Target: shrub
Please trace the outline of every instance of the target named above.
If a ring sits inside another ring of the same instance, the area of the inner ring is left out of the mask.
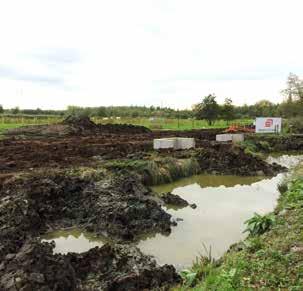
[[[275,217],[273,214],[269,214],[262,216],[256,213],[255,212],[254,216],[246,221],[245,220],[245,224],[247,224],[247,228],[243,231],[245,232],[249,232],[253,236],[262,234],[269,230],[274,224],[275,222]]]
[[[291,133],[303,133],[303,117],[299,116],[298,117],[292,118],[288,120],[288,124],[289,130]]]

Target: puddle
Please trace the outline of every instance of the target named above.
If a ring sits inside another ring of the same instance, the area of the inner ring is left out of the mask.
[[[254,212],[264,214],[273,210],[276,205],[279,194],[277,186],[287,174],[280,174],[273,178],[255,177],[227,176],[199,175],[183,179],[173,183],[157,186],[153,188],[157,193],[171,192],[180,196],[189,202],[197,205],[196,210],[189,207],[178,209],[163,207],[172,215],[174,219],[181,218],[177,227],[172,227],[172,233],[168,236],[156,234],[143,237],[136,245],[144,252],[154,256],[159,264],[174,264],[178,270],[190,266],[199,254],[205,255],[203,244],[208,248],[212,248],[212,257],[219,258],[233,244],[247,237],[243,232],[245,228],[244,221],[252,217]],[[84,252],[96,246],[102,246],[107,241],[80,230],[68,230],[55,232],[45,236],[44,240],[54,240],[56,244],[55,252],[65,253],[70,252]],[[284,164],[291,168],[303,160],[302,156],[297,157],[284,155],[275,157],[268,157],[268,161]]]
[[[81,253],[89,250],[90,249],[98,246],[99,247],[103,246],[106,242],[106,238],[102,239],[99,236],[98,238],[92,234],[79,229],[69,229],[67,230],[61,230],[52,232],[43,236],[42,242],[48,242],[55,241],[55,246],[54,253],[58,253],[65,254],[69,252]]]

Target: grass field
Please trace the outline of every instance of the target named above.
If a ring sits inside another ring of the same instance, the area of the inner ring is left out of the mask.
[[[185,119],[181,119],[155,118],[123,118],[119,119],[115,118],[100,118],[92,117],[91,119],[96,123],[101,123],[103,124],[108,123],[117,124],[124,123],[144,126],[156,130],[186,130],[208,128],[222,128],[227,127],[231,124],[237,124],[246,125],[251,123],[253,121],[248,119],[236,120],[228,122],[221,120],[216,121],[211,127],[205,120]],[[0,119],[0,133],[2,133],[7,129],[15,128],[26,125],[49,124],[59,122],[63,120],[63,117],[53,116],[38,116],[6,117],[2,116]]]

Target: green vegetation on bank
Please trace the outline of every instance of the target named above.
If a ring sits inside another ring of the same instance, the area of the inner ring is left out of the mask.
[[[284,183],[283,188],[280,184],[279,189],[283,189],[274,213],[269,214],[265,216],[254,216],[248,223],[248,229],[250,234],[246,240],[231,247],[230,251],[225,254],[218,262],[214,262],[209,255],[198,259],[191,269],[183,273],[184,284],[174,290],[214,290],[222,291],[243,290],[302,290],[303,282],[303,234],[302,230],[303,220],[303,164],[296,171],[291,182]]]
[[[150,186],[172,182],[180,178],[187,177],[200,173],[201,171],[198,161],[194,158],[191,157],[187,158],[179,159],[171,157],[155,157],[152,159],[140,159],[136,160],[132,159],[116,160],[109,161],[104,165],[107,169],[116,171],[125,169],[128,170],[133,171],[141,176],[145,184]]]

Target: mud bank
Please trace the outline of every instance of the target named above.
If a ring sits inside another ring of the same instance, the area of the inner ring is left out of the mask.
[[[118,245],[114,242],[120,240],[124,242],[135,239],[139,235],[152,231],[156,232],[169,233],[172,225],[171,216],[162,209],[160,203],[153,197],[151,192],[137,179],[126,173],[122,173],[113,177],[104,177],[101,172],[98,176],[80,177],[75,173],[59,172],[27,174],[7,181],[3,184],[0,193],[0,286],[5,290],[94,290],[100,288],[104,290],[139,290],[156,288],[164,285],[168,286],[180,280],[173,266],[164,266],[160,267],[148,256],[144,255],[137,249],[128,245]],[[52,245],[38,242],[38,237],[49,230],[63,228],[72,226],[84,228],[106,236],[114,240],[111,245],[107,244],[100,248],[96,248],[82,254],[52,255]]]
[[[78,226],[113,239],[132,240],[137,236],[152,231],[166,233],[170,233],[172,224],[170,215],[165,212],[150,190],[145,187],[139,180],[126,173],[108,178],[102,178],[97,180],[68,176],[64,173],[55,172],[51,174],[41,173],[13,179],[4,184],[0,193],[1,200],[0,205],[0,218],[2,229],[0,233],[0,257],[11,251],[16,251],[20,245],[27,237],[37,235],[51,229],[59,229],[74,226]]]
[[[303,135],[296,134],[290,135],[277,135],[271,134],[273,135],[247,135],[246,140],[254,145],[256,151],[272,152],[272,151],[276,152],[297,151],[303,151]]]
[[[262,159],[246,153],[242,148],[228,144],[214,144],[212,148],[198,150],[196,154],[195,154],[201,168],[201,171],[208,173],[216,174],[220,174],[248,176],[272,176],[282,171],[286,171],[287,169],[275,163],[271,164],[271,165]]]
[[[167,265],[159,267],[152,258],[143,254],[138,248],[121,245],[112,246],[107,244],[100,248],[94,248],[85,253],[80,254],[72,253],[65,255],[53,254],[53,245],[46,243],[40,243],[37,241],[33,240],[26,242],[18,252],[7,254],[0,264],[0,287],[4,290],[138,290],[164,288],[179,282],[180,278],[176,273],[174,267]]]

